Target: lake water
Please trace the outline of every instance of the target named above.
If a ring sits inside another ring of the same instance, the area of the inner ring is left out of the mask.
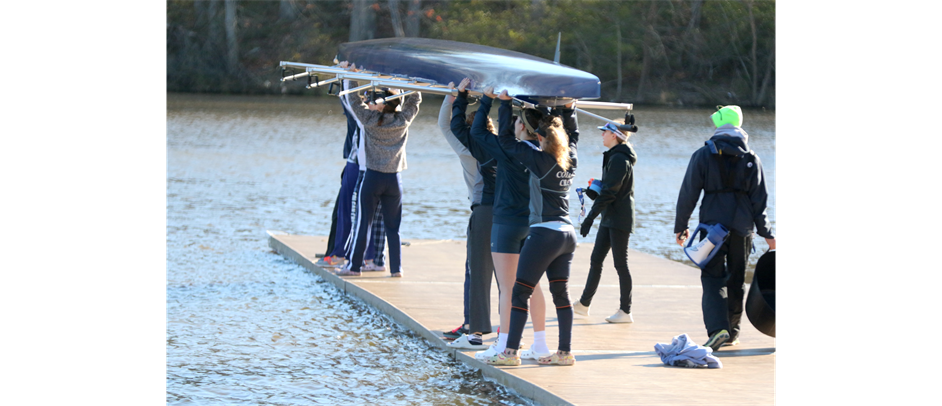
[[[327,235],[343,166],[342,150],[346,126],[338,101],[331,97],[167,95],[167,404],[223,404],[280,405],[299,404],[527,404],[523,398],[482,378],[481,373],[457,363],[371,308],[346,297],[324,281],[269,249],[265,230],[280,230],[291,234]],[[634,112],[641,131],[630,139],[640,159],[635,167],[636,229],[629,242],[633,249],[677,261],[690,263],[673,240],[673,220],[677,194],[689,157],[711,134],[708,109],[638,109]],[[408,168],[404,173],[402,239],[464,239],[470,210],[458,160],[438,130],[437,118],[442,98],[427,95],[410,130],[407,148]],[[775,223],[775,112],[746,111],[745,129],[750,133],[749,144],[761,158],[770,189],[769,216]],[[597,120],[581,116],[580,167],[573,184],[583,186],[591,178],[601,176],[602,145]],[[758,237],[751,266],[768,245]],[[571,193],[572,219],[578,218],[578,199]],[[594,242],[594,232],[579,242]],[[690,224],[696,226],[696,211]]]

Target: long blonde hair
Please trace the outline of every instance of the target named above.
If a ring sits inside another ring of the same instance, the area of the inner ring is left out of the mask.
[[[559,117],[551,116],[546,116],[540,123],[538,133],[542,133],[544,140],[542,145],[543,151],[554,157],[559,167],[564,171],[568,171],[571,165],[569,154],[570,150],[568,143],[568,136],[563,128],[562,121]]]

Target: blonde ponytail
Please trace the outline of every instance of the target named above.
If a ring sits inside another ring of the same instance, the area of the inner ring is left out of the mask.
[[[554,157],[559,167],[564,171],[568,171],[571,165],[569,154],[570,150],[568,143],[568,136],[563,128],[562,121],[559,117],[549,116],[540,121],[539,132],[544,136],[543,151]]]

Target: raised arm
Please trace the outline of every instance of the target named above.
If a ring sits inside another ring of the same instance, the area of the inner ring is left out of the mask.
[[[456,154],[457,154],[462,167],[464,178],[469,190],[469,199],[473,202],[478,187],[478,183],[477,179],[480,178],[480,172],[477,164],[477,160],[463,143],[459,141],[452,131],[450,121],[453,103],[455,97],[449,95],[444,98],[441,108],[438,121],[439,127],[444,137]],[[479,188],[483,190],[483,183],[481,183]],[[453,83],[449,83],[449,87],[453,87]]]
[[[361,101],[357,92],[352,92],[340,97],[342,97],[349,112],[355,115],[361,124],[366,122],[369,117],[371,112],[362,101]],[[341,89],[345,91],[354,88],[358,86],[358,82],[350,80],[343,80]],[[354,63],[353,65],[346,61],[342,61],[339,65],[340,68],[350,70],[354,72],[359,72]]]
[[[466,147],[470,148],[470,135],[471,127],[466,122],[466,111],[468,104],[468,94],[463,86],[468,78],[463,79],[458,88],[459,92],[458,96],[454,99],[453,107],[451,112],[450,129],[458,141]],[[449,83],[450,88],[453,83]]]
[[[498,138],[501,148],[508,156],[519,161],[532,171],[537,168],[536,164],[542,152],[530,143],[517,140],[514,133],[512,98],[508,95],[506,89],[498,96],[501,100],[501,105],[499,108],[499,133]]]
[[[496,135],[487,129],[487,120],[493,101],[493,93],[489,96],[486,92],[480,100],[480,104],[470,129],[470,133],[473,143],[482,148],[494,158],[503,157],[507,157],[498,142]],[[503,125],[503,119],[501,119],[500,125]]]
[[[579,137],[578,123],[576,118],[574,106],[575,102],[570,103],[553,109],[551,115],[559,116],[563,122],[563,126],[569,138],[569,142],[570,148],[574,148],[577,146]]]
[[[404,97],[401,114],[405,121],[407,126],[413,121],[419,110],[419,105],[422,100],[421,93],[416,91]]]
[[[473,140],[470,134],[471,126],[467,124],[466,114],[466,110],[468,103],[468,93],[465,89],[470,80],[465,78],[458,87],[459,94],[454,102],[451,123],[451,131],[460,143],[467,147],[473,157],[480,163],[484,163],[492,159],[492,155],[478,143]],[[484,125],[486,129],[487,120],[485,116]]]
[[[553,109],[551,114],[559,116],[562,120],[564,129],[565,129],[569,139],[569,143],[571,166],[573,168],[577,168],[578,164],[577,148],[579,139],[578,123],[576,118],[574,106],[575,102],[574,101],[561,107]]]
[[[453,102],[456,100],[454,96],[449,95],[444,98],[439,114],[438,123],[442,135],[459,157],[464,155],[471,156],[470,152],[464,143],[460,141],[455,135],[452,129],[452,120]]]

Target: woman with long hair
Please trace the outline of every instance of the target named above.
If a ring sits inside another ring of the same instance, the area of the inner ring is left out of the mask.
[[[507,343],[504,351],[486,359],[487,364],[498,365],[520,365],[522,356],[517,351],[529,311],[529,300],[545,272],[549,281],[549,287],[558,318],[559,336],[557,352],[536,358],[539,364],[550,365],[574,365],[575,359],[571,352],[571,340],[573,313],[568,293],[568,282],[571,264],[576,246],[576,233],[569,216],[569,192],[577,161],[578,127],[571,104],[553,110],[556,115],[543,117],[536,131],[538,146],[516,140],[511,132],[502,130],[499,134],[499,142],[504,151],[521,162],[527,168],[529,175],[530,201],[529,232],[519,257],[515,282],[512,289],[512,303]],[[500,122],[509,119],[512,99],[504,89],[498,97],[502,100]],[[525,124],[518,121],[515,125],[519,127]],[[493,93],[492,88],[484,93]]]
[[[511,294],[518,261],[523,244],[528,235],[530,193],[527,170],[520,161],[501,148],[497,135],[487,129],[486,124],[495,94],[485,92],[480,101],[480,105],[471,126],[470,135],[475,143],[485,149],[496,160],[497,166],[490,245],[499,291],[499,301],[500,327],[497,342],[486,350],[477,352],[474,357],[482,360],[501,353],[506,346],[510,322]],[[534,344],[520,356],[533,359],[550,353],[545,340],[545,323],[546,303],[541,289],[536,285],[533,297],[533,310],[532,319],[534,334]],[[515,127],[511,117],[512,109],[510,105],[501,103],[498,124],[500,133],[507,133],[511,137],[520,137],[524,143],[537,147],[536,135],[527,130],[522,124]],[[533,110],[522,116],[535,126],[542,115]]]

